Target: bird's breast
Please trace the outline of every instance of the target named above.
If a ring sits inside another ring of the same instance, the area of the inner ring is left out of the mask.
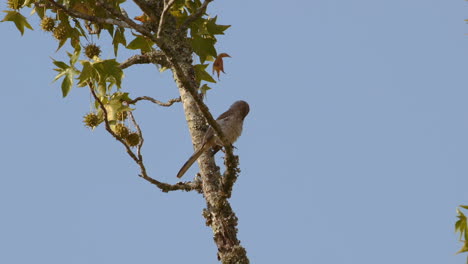
[[[240,118],[229,117],[218,121],[219,124],[226,138],[231,144],[235,142],[240,136],[242,132],[243,122],[244,121]]]

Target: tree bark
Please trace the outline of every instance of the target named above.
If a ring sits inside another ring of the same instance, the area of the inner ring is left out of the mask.
[[[175,18],[167,11],[165,19],[159,19],[168,1],[152,0],[145,1],[141,0],[133,0],[150,19],[149,23],[142,26],[135,23],[122,15],[116,15],[157,44],[166,58],[164,64],[168,63],[173,73],[174,79],[178,87],[192,141],[195,149],[200,148],[205,133],[208,127],[205,116],[208,114],[199,94],[192,57],[194,53],[187,37],[187,29],[177,27]],[[231,178],[225,184],[213,156],[205,153],[198,160],[202,185],[202,190],[207,206],[203,212],[207,224],[213,231],[213,237],[218,249],[218,259],[224,264],[248,264],[249,260],[244,249],[237,238],[237,228],[238,220],[230,205],[228,199],[231,194],[231,188],[236,176],[231,173]],[[212,0],[205,0],[205,7]],[[150,32],[158,32],[157,38]],[[162,26],[157,24],[161,21],[165,21]],[[204,14],[204,10],[200,10],[200,15]],[[226,145],[227,149],[232,147]],[[236,165],[238,160],[234,159]],[[199,107],[203,107],[202,112]]]
[[[216,164],[213,156],[205,153],[198,160],[202,184],[203,194],[207,204],[206,208],[203,212],[207,226],[210,226],[213,232],[213,237],[218,249],[218,258],[224,264],[248,264],[249,260],[246,255],[246,251],[241,245],[237,237],[237,229],[238,219],[232,209],[228,199],[231,196],[224,191],[222,178],[219,168]],[[169,16],[166,20],[161,36],[163,40],[159,45],[161,49],[166,55],[171,67],[175,81],[178,87],[183,106],[188,127],[191,136],[194,149],[198,149],[202,143],[204,135],[208,127],[205,118],[200,110],[196,101],[193,95],[198,96],[198,85],[195,76],[195,72],[192,59],[193,51],[186,37],[187,31],[178,32],[173,18]]]
[[[237,228],[238,220],[229,203],[222,187],[222,177],[213,156],[205,153],[198,159],[202,183],[203,194],[208,208],[204,209],[203,215],[206,219],[206,224],[212,228],[215,242],[218,248],[218,259],[225,264],[245,264],[249,263],[245,249],[241,246],[240,242],[237,238]],[[187,123],[195,150],[201,146],[205,132],[208,127],[204,117],[199,110],[195,101],[191,94],[186,90],[191,88],[185,86],[186,81],[196,83],[194,73],[193,64],[189,62],[192,56],[191,51],[186,54],[179,54],[179,65],[183,73],[184,77],[179,76],[173,68],[174,78],[178,86],[184,109]],[[188,80],[182,80],[185,76]]]

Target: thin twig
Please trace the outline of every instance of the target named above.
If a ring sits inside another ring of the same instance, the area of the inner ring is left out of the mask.
[[[143,161],[143,158],[141,154],[141,149],[144,142],[144,138],[143,137],[142,132],[139,125],[138,124],[135,119],[132,111],[128,111],[128,116],[129,114],[130,119],[135,127],[140,138],[140,140],[137,146],[137,155],[139,160],[142,161]]]
[[[103,18],[95,16],[88,15],[77,11],[73,9],[68,8],[63,5],[58,3],[53,0],[46,0],[56,7],[64,11],[64,12],[70,16],[97,23],[116,25],[122,27],[127,28],[131,28],[129,24],[115,19],[109,18]]]
[[[186,191],[190,191],[195,190],[200,193],[202,193],[202,189],[201,182],[196,181],[190,182],[180,182],[172,185],[170,184],[160,182],[146,175],[140,174],[138,176],[157,186],[159,188],[164,192],[175,191],[179,190]]]
[[[173,4],[174,4],[175,0],[169,0],[168,4],[167,2],[166,4],[166,0],[164,0],[164,8],[161,14],[159,23],[156,37],[159,38],[160,38],[160,34],[164,23],[165,17],[165,16],[167,12]]]
[[[142,97],[138,97],[130,101],[127,101],[127,103],[132,104],[142,100],[146,100],[152,102],[161,106],[168,107],[175,103],[176,102],[181,102],[181,98],[180,97],[168,100],[166,103],[160,101],[148,96],[140,96]]]
[[[106,108],[102,101],[101,101],[97,95],[94,90],[94,86],[92,83],[88,83],[88,85],[90,89],[90,91],[94,98],[98,103],[100,107],[101,111],[103,111],[105,127],[106,129],[113,137],[124,145],[127,151],[127,152],[133,160],[137,163],[139,163],[139,161],[137,157],[133,152],[126,142],[120,137],[114,133],[115,132],[111,129],[110,124],[108,118],[108,113]]]
[[[179,28],[177,31],[180,32],[184,30],[194,21],[203,15],[206,11],[206,9],[209,3],[213,1],[214,0],[205,0],[198,10],[190,15]]]
[[[95,92],[92,84],[88,83],[91,93],[96,101],[98,102],[100,108],[103,112],[105,125],[106,130],[117,140],[123,144],[126,149],[128,154],[137,164],[140,168],[141,174],[139,174],[140,177],[155,185],[164,192],[174,191],[179,190],[189,191],[194,190],[201,191],[201,184],[194,182],[188,182],[184,183],[180,182],[173,185],[161,182],[149,176],[148,175],[142,159],[139,152],[138,157],[136,156],[126,142],[112,131],[108,118],[108,113],[103,102],[99,98]],[[136,127],[140,134],[141,132],[137,124]]]

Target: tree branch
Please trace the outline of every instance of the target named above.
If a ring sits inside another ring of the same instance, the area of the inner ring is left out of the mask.
[[[160,38],[160,34],[164,23],[165,16],[170,7],[174,4],[175,0],[169,0],[169,1],[166,5],[166,1],[164,0],[164,8],[161,14],[159,23],[156,37],[159,38]]]
[[[191,95],[202,114],[208,123],[213,129],[223,144],[225,151],[225,163],[226,167],[224,183],[224,189],[228,199],[231,195],[232,187],[236,180],[239,169],[237,168],[238,162],[238,158],[233,153],[232,145],[227,143],[228,141],[207,107],[198,95],[198,87],[191,82],[190,82],[176,59],[176,55],[172,51],[172,49],[168,47],[166,42],[150,33],[150,32],[127,17],[118,12],[101,1],[98,2],[109,12],[127,23],[135,29],[150,39],[160,47],[162,52],[164,55],[186,90]],[[214,0],[206,0],[196,12],[189,16],[182,26],[178,29],[178,33],[186,28],[192,22],[204,14],[209,3]],[[125,61],[123,66],[126,66]],[[136,62],[138,59],[134,58]]]
[[[132,111],[128,111],[128,116],[129,114],[130,119],[137,130],[137,132],[140,138],[140,140],[137,146],[137,153],[138,159],[143,165],[143,158],[141,154],[141,149],[144,142],[144,138],[143,137],[142,132],[138,124],[135,119],[133,114]]]
[[[172,99],[165,103],[148,96],[141,96],[143,97],[138,97],[130,101],[128,101],[126,102],[130,104],[134,104],[137,102],[142,100],[146,100],[152,102],[161,106],[168,107],[175,103],[176,102],[181,102],[181,98],[180,97]]]
[[[147,29],[140,25],[121,13],[121,12],[110,6],[106,3],[100,0],[96,2],[98,3],[97,4],[101,6],[110,14],[118,18],[122,21],[129,25],[132,28],[146,36],[150,36],[151,34]]]
[[[137,164],[140,168],[141,173],[139,176],[149,182],[157,186],[161,191],[166,192],[180,190],[188,191],[195,190],[201,193],[201,184],[196,182],[188,182],[184,183],[180,182],[173,185],[161,182],[149,176],[146,171],[146,167],[144,165],[142,157],[140,153],[140,149],[143,142],[142,136],[139,144],[138,153],[138,158],[133,152],[126,142],[120,137],[115,134],[112,130],[108,118],[108,113],[103,102],[99,98],[95,92],[92,84],[88,83],[89,88],[91,93],[94,98],[98,103],[101,110],[103,111],[105,127],[108,132],[117,140],[124,145],[128,154]],[[140,136],[141,136],[141,131],[138,125],[136,125],[137,130]],[[133,118],[132,122],[136,120]],[[133,117],[132,115],[130,112],[130,116]]]
[[[56,7],[62,10],[67,14],[72,17],[76,17],[85,20],[97,23],[116,25],[121,27],[128,28],[132,28],[127,23],[117,20],[110,18],[103,18],[95,16],[88,15],[66,7],[65,6],[58,3],[53,0],[46,0]]]
[[[226,163],[225,161],[226,169],[226,175],[229,179],[228,183],[234,183],[238,169],[236,159],[233,153],[232,145],[227,143],[228,142],[218,123],[216,121],[211,114],[208,108],[197,93],[198,87],[196,87],[189,81],[187,76],[183,72],[178,63],[174,60],[172,56],[168,56],[168,58],[171,63],[176,74],[181,81],[186,91],[191,95],[197,106],[200,111],[205,118],[208,123],[213,129],[223,144],[224,149],[225,147]],[[228,189],[232,189],[232,185],[228,184]]]
[[[127,68],[135,64],[150,64],[150,63],[162,65],[160,66],[165,67],[170,67],[169,63],[166,58],[163,52],[161,51],[152,51],[139,55],[135,55],[130,57],[118,66],[122,69],[123,69]]]

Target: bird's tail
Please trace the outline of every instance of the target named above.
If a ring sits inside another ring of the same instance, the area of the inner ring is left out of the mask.
[[[194,153],[185,163],[179,171],[177,175],[178,178],[181,178],[186,172],[201,155],[203,153],[208,149],[210,148],[210,144],[204,144],[201,148]]]

